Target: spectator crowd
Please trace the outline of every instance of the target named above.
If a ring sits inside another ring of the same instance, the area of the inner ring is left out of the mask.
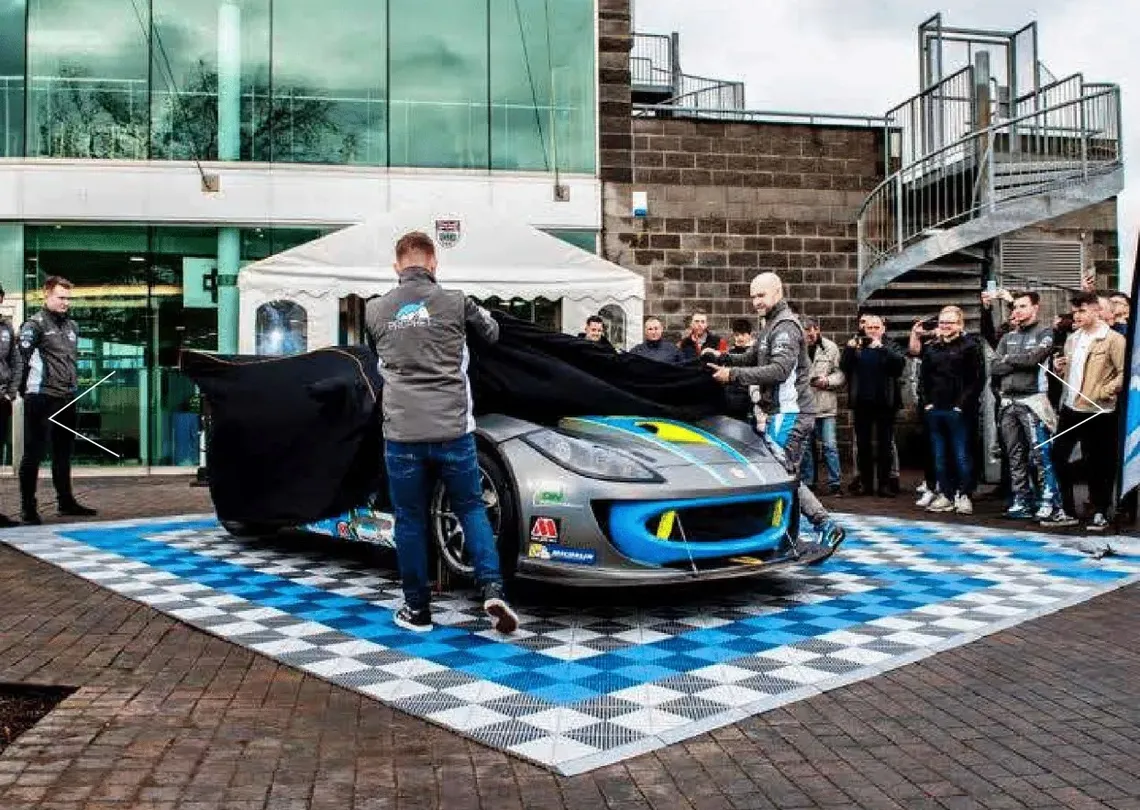
[[[1070,292],[1067,311],[1044,323],[1040,293],[1033,290],[1011,292],[989,285],[981,295],[981,328],[971,331],[963,308],[951,305],[911,325],[905,344],[890,339],[885,315],[870,309],[859,313],[856,334],[824,336],[817,321],[794,314],[774,274],[761,274],[753,283],[753,300],[760,318],[758,331],[750,318],[731,321],[731,339],[710,332],[707,312],[693,312],[680,339],[667,338],[662,320],[652,315],[644,320],[644,341],[629,349],[630,353],[673,365],[703,360],[719,371],[733,416],[753,422],[758,430],[785,411],[795,412],[802,436],[802,460],[794,466],[804,485],[820,495],[897,498],[901,494],[897,429],[910,403],[919,432],[923,468],[915,505],[929,512],[971,515],[987,460],[1000,468],[1000,482],[987,496],[1003,498],[1006,518],[1060,528],[1084,525],[1088,531],[1105,532],[1114,516],[1129,524],[1137,519],[1134,495],[1115,503],[1120,397],[1127,377],[1125,345],[1132,301],[1123,293],[1098,294],[1086,281],[1079,292]],[[804,350],[774,381],[739,369],[760,364],[784,333],[801,342]],[[854,437],[846,485],[837,429],[844,408],[850,411]],[[757,280],[769,276],[780,289],[775,307],[764,307],[757,297]],[[603,319],[591,316],[581,337],[607,344]],[[1087,486],[1088,502],[1077,505],[1073,488],[1082,479]],[[795,319],[795,328],[773,333],[772,320]],[[760,401],[775,381],[774,403]],[[793,380],[804,380],[798,401]]]

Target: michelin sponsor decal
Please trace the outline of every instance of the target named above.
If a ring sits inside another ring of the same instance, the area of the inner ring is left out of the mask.
[[[528,558],[578,565],[596,565],[597,557],[595,550],[574,548],[554,544],[532,543],[528,549]]]

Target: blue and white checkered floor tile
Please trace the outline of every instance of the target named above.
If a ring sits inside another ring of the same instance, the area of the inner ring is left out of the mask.
[[[577,773],[620,760],[831,688],[868,677],[1140,579],[1140,559],[1110,556],[1098,560],[1056,543],[1046,535],[844,515],[851,536],[839,553],[824,565],[730,588],[718,587],[716,596],[660,591],[661,608],[642,597],[641,604],[587,608],[523,604],[521,631],[509,638],[492,632],[477,605],[463,592],[435,600],[436,631],[426,635],[403,631],[390,620],[402,597],[392,572],[367,566],[341,543],[292,545],[288,540],[234,540],[207,517],[16,529],[0,534],[5,543],[211,633],[562,773]]]

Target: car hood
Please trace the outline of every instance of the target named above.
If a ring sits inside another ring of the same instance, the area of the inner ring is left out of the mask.
[[[558,423],[558,431],[621,449],[637,457],[652,469],[671,468],[685,466],[725,466],[745,469],[758,466],[768,467],[778,463],[746,424],[731,420],[721,420],[730,430],[718,429],[720,425],[701,423],[688,423],[658,418],[596,416],[565,418]]]

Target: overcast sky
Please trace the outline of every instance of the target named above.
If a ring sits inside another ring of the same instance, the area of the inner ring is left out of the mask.
[[[1118,204],[1123,278],[1130,282],[1140,225],[1140,198],[1132,174],[1140,169],[1140,49],[1136,36],[1134,0],[944,0],[932,6],[910,0],[635,0],[635,28],[642,33],[681,33],[681,63],[686,73],[743,81],[749,109],[869,114],[881,115],[918,91],[917,28],[925,19],[941,11],[944,26],[1014,31],[1035,20],[1038,26],[1038,58],[1058,79],[1082,71],[1086,81],[1114,82],[1121,86],[1127,182]]]

